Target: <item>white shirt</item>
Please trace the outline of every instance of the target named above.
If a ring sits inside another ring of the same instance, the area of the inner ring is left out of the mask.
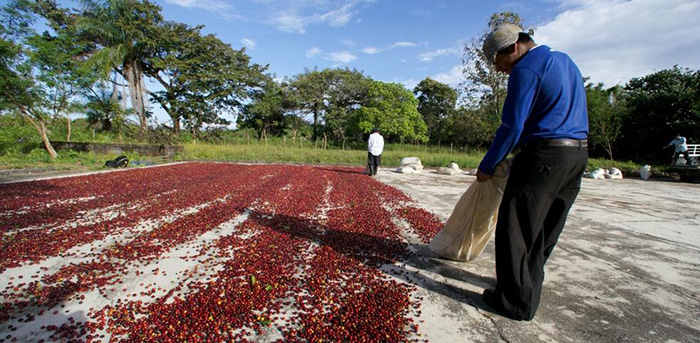
[[[683,152],[687,150],[686,138],[684,137],[680,137],[671,141],[668,145],[674,145],[675,147],[675,152]]]
[[[370,135],[368,141],[368,150],[372,155],[377,156],[381,155],[383,151],[384,144],[384,140],[382,136],[377,132]]]

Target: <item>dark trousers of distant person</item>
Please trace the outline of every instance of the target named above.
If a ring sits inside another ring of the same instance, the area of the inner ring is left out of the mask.
[[[379,167],[381,159],[381,155],[376,156],[369,152],[368,153],[368,168],[369,166],[368,174],[374,176],[372,175],[376,175],[378,167]]]
[[[581,178],[587,163],[587,147],[532,146],[523,148],[514,159],[499,210],[496,232],[496,265],[497,283],[494,294],[494,300],[500,302],[513,319],[532,320],[539,305],[544,277],[544,265],[552,252],[564,227],[567,215],[580,190]]]

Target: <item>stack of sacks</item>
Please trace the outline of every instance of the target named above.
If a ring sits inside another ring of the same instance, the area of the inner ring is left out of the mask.
[[[456,163],[450,163],[450,167],[440,167],[437,171],[438,174],[447,175],[453,175],[461,173],[462,171]]]
[[[605,175],[604,175],[606,179],[623,179],[623,176],[620,170],[616,168],[613,167],[606,171]]]
[[[421,161],[418,157],[405,157],[400,161],[400,166],[397,170],[397,172],[406,174],[410,174],[420,172],[423,168]]]

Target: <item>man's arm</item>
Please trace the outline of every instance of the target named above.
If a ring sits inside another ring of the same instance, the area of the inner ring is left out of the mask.
[[[510,76],[508,86],[508,94],[504,106],[501,125],[497,131],[494,140],[484,158],[479,166],[477,174],[477,181],[482,182],[487,180],[486,175],[493,176],[496,165],[505,159],[519,141],[525,122],[531,111],[539,81],[536,75],[529,70],[516,68]],[[482,177],[478,178],[481,171]]]

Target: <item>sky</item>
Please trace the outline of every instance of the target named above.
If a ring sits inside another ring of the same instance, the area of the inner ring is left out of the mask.
[[[525,29],[534,28],[536,42],[569,54],[579,67],[583,75],[608,87],[676,65],[700,70],[700,0],[574,0],[486,1],[464,0],[440,1],[408,0],[247,0],[235,1],[213,0],[155,0],[162,8],[166,19],[194,25],[205,25],[204,32],[214,34],[237,49],[244,47],[255,63],[269,64],[269,71],[281,78],[297,75],[306,69],[345,68],[356,69],[377,80],[402,83],[411,89],[424,78],[429,77],[456,87],[462,79],[461,62],[465,43],[484,33],[491,14],[503,11],[517,12],[523,18]]]
[[[160,5],[165,19],[195,25],[204,25],[203,32],[213,34],[236,49],[244,47],[254,63],[270,65],[268,71],[279,78],[290,77],[303,73],[305,69],[344,68],[356,69],[376,80],[401,83],[411,90],[419,82],[428,77],[455,87],[463,80],[461,62],[464,44],[486,33],[489,17],[496,12],[509,11],[518,13],[523,20],[525,29],[534,29],[536,42],[569,54],[586,78],[609,87],[677,65],[695,70],[700,68],[700,0],[494,0],[488,1],[472,0],[240,0],[151,0]],[[157,105],[151,108],[158,114]]]

